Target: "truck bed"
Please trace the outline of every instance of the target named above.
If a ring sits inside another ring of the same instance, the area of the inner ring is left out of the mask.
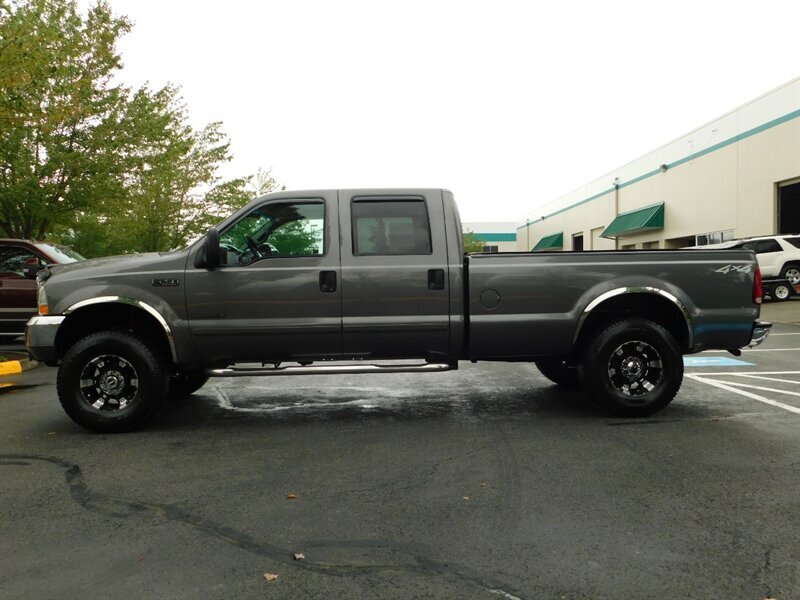
[[[557,253],[521,253],[475,254],[467,256],[468,289],[467,304],[469,321],[468,342],[470,358],[527,358],[539,356],[570,354],[583,323],[590,314],[609,306],[603,302],[618,302],[623,295],[629,299],[640,292],[663,299],[665,308],[671,304],[684,314],[688,332],[685,351],[696,352],[710,348],[739,348],[747,343],[759,310],[751,298],[753,258],[750,252],[725,250],[654,250],[650,251],[600,251]]]

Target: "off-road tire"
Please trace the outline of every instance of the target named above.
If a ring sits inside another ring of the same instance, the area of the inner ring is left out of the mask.
[[[621,417],[645,417],[660,411],[671,402],[681,386],[683,375],[683,361],[680,349],[673,336],[663,327],[649,320],[638,318],[631,318],[616,322],[600,332],[588,345],[579,364],[579,376],[584,388],[593,400],[613,415]]]
[[[560,386],[571,389],[576,389],[581,387],[580,377],[579,379],[577,364],[560,359],[542,359],[534,362],[538,369],[546,378]]]
[[[89,430],[100,433],[116,433],[138,429],[154,416],[162,404],[167,392],[168,373],[163,360],[142,340],[126,331],[108,330],[91,334],[76,342],[64,355],[57,375],[57,389],[60,402],[65,411],[76,423]]]

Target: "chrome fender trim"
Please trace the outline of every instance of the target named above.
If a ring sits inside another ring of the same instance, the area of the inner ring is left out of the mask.
[[[646,293],[659,295],[665,298],[674,304],[680,311],[684,318],[686,324],[688,336],[688,346],[690,349],[693,345],[693,332],[690,315],[688,311],[681,301],[674,295],[662,289],[649,286],[634,286],[630,287],[618,288],[605,292],[590,302],[584,310],[579,319],[578,326],[574,335],[573,344],[576,343],[584,323],[591,311],[608,299],[625,294]]]
[[[114,303],[121,303],[137,307],[145,311],[156,319],[163,329],[166,334],[173,362],[177,360],[177,355],[175,347],[173,334],[167,322],[159,312],[147,303],[132,298],[117,296],[102,296],[77,302],[65,310],[62,314],[67,315],[87,306],[99,304]]]

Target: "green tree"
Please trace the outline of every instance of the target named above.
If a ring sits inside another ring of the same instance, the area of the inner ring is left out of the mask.
[[[222,182],[216,173],[219,166],[230,159],[229,146],[219,123],[213,123],[196,132],[187,124],[188,116],[175,88],[168,86],[154,93],[142,89],[131,98],[130,109],[148,115],[153,127],[147,131],[140,144],[128,154],[125,178],[125,194],[118,200],[107,203],[100,217],[104,226],[114,232],[109,238],[110,247],[104,250],[104,254],[122,251],[154,251],[180,247],[247,202],[252,195],[247,189],[249,177]],[[82,218],[74,228],[79,231],[85,229]],[[98,214],[88,214],[91,223],[98,219]],[[77,243],[78,250],[87,250]]]
[[[84,20],[77,12],[75,3],[55,0],[31,0],[0,5],[0,171],[0,226],[6,236],[42,238],[52,224],[121,191],[121,158],[132,140],[127,138],[136,124],[122,123],[126,89],[111,83],[111,76],[121,66],[115,45],[119,37],[131,28],[126,18],[115,18],[103,2],[92,7]]]
[[[477,236],[477,235],[467,228],[462,231],[463,244],[465,253],[481,253],[485,244]]]
[[[286,190],[285,186],[279,184],[272,174],[272,169],[260,167],[250,181],[250,187],[256,197],[278,190]]]
[[[96,3],[85,18],[78,13],[75,0],[17,0],[9,5],[0,0],[0,228],[5,236],[42,238],[46,235],[62,239],[89,257],[123,252],[164,250],[181,246],[247,202],[255,190],[262,194],[278,187],[269,169],[259,171],[255,176],[223,181],[216,172],[230,158],[229,143],[218,121],[196,131],[188,123],[187,110],[176,87],[169,85],[155,92],[145,87],[135,91],[113,83],[113,77],[122,66],[114,46],[131,25],[124,17],[115,17],[105,2]]]

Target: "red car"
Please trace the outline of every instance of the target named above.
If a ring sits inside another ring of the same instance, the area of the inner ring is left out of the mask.
[[[17,337],[23,335],[27,321],[38,312],[36,293],[36,273],[47,264],[59,264],[75,262],[85,258],[68,248],[42,242],[14,239],[0,239],[0,338]]]

